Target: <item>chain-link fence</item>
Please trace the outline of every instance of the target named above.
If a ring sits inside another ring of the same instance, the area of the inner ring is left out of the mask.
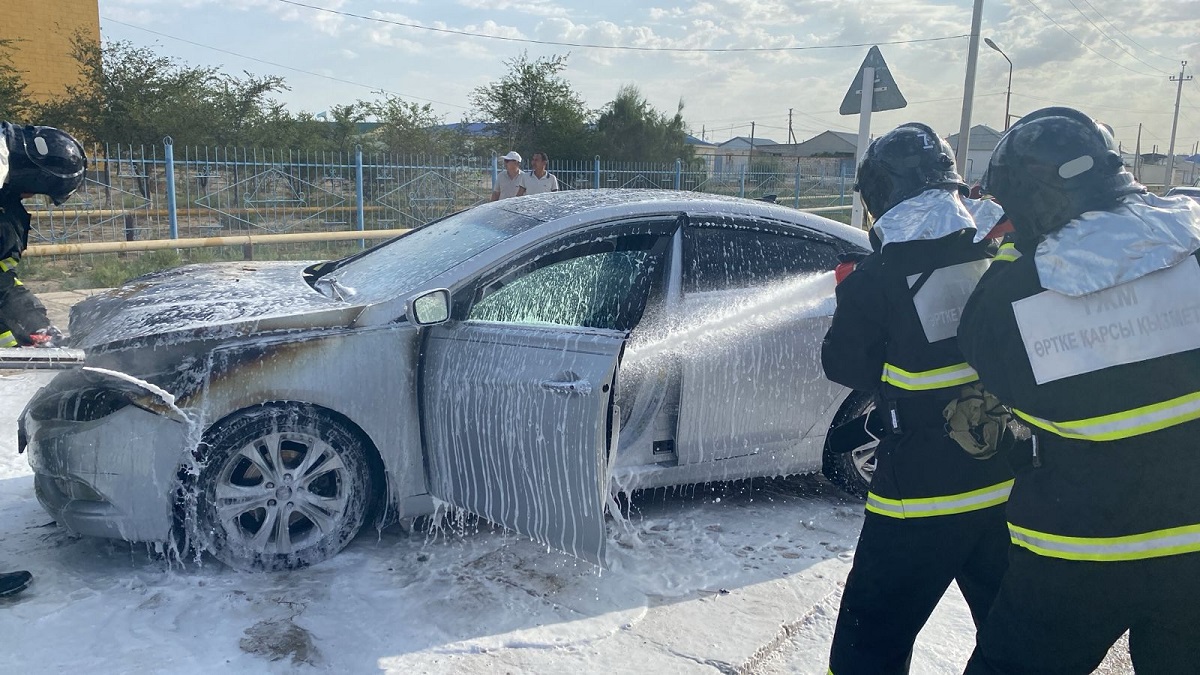
[[[57,208],[39,197],[26,202],[32,214],[31,253],[23,263],[23,278],[64,282],[63,287],[109,286],[145,272],[186,262],[255,258],[330,259],[361,249],[363,241],[290,243],[183,250],[47,256],[35,254],[37,245],[205,238],[253,234],[283,234],[411,228],[490,199],[494,178],[504,167],[496,157],[430,157],[389,154],[308,152],[174,146],[167,138],[162,145],[99,144],[90,148],[86,183],[69,200]],[[677,189],[773,200],[797,208],[849,205],[851,177],[847,175],[845,159],[756,157],[737,163],[706,157],[664,164],[605,161],[601,156],[585,161],[552,160],[549,167],[563,190],[610,188]]]
[[[167,142],[160,146],[99,145],[92,147],[86,183],[68,202],[58,208],[32,199],[33,227],[29,243],[73,243],[324,231],[407,228],[488,200],[499,165],[495,157],[458,158],[217,148],[179,147]],[[550,167],[563,189],[632,188],[689,190],[757,198],[775,195],[776,202],[802,208],[847,204],[847,176],[832,171],[845,163],[808,159],[762,157],[716,173],[704,159],[666,164],[610,162],[599,157],[586,161],[552,161]]]

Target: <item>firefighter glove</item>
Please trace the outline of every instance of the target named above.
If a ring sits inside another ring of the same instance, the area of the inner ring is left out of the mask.
[[[960,389],[959,397],[943,409],[947,434],[975,459],[988,459],[997,453],[1004,444],[1013,442],[1007,430],[1013,414],[995,396],[983,389],[981,383],[975,382]]]

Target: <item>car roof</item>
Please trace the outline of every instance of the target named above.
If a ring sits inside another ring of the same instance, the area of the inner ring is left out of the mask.
[[[627,189],[602,189],[562,191],[507,199],[477,207],[503,210],[553,224],[553,229],[562,230],[608,218],[622,218],[682,212],[697,215],[752,216],[798,225],[869,248],[866,232],[859,229],[792,208],[755,200],[705,193],[665,190]]]

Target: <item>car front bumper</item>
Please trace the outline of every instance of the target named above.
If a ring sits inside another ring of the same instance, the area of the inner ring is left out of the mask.
[[[33,420],[27,411],[22,420],[22,428],[27,437],[28,460],[35,474],[35,491],[40,503],[58,523],[79,534],[136,541],[166,541],[174,523],[173,507],[179,484],[179,471],[186,453],[187,424],[129,405],[112,414],[93,421]]]

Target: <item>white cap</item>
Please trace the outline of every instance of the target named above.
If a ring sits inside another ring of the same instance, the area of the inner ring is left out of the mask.
[[[500,159],[504,161],[515,161],[519,163],[522,162],[522,158],[520,154],[515,151],[510,151]]]

